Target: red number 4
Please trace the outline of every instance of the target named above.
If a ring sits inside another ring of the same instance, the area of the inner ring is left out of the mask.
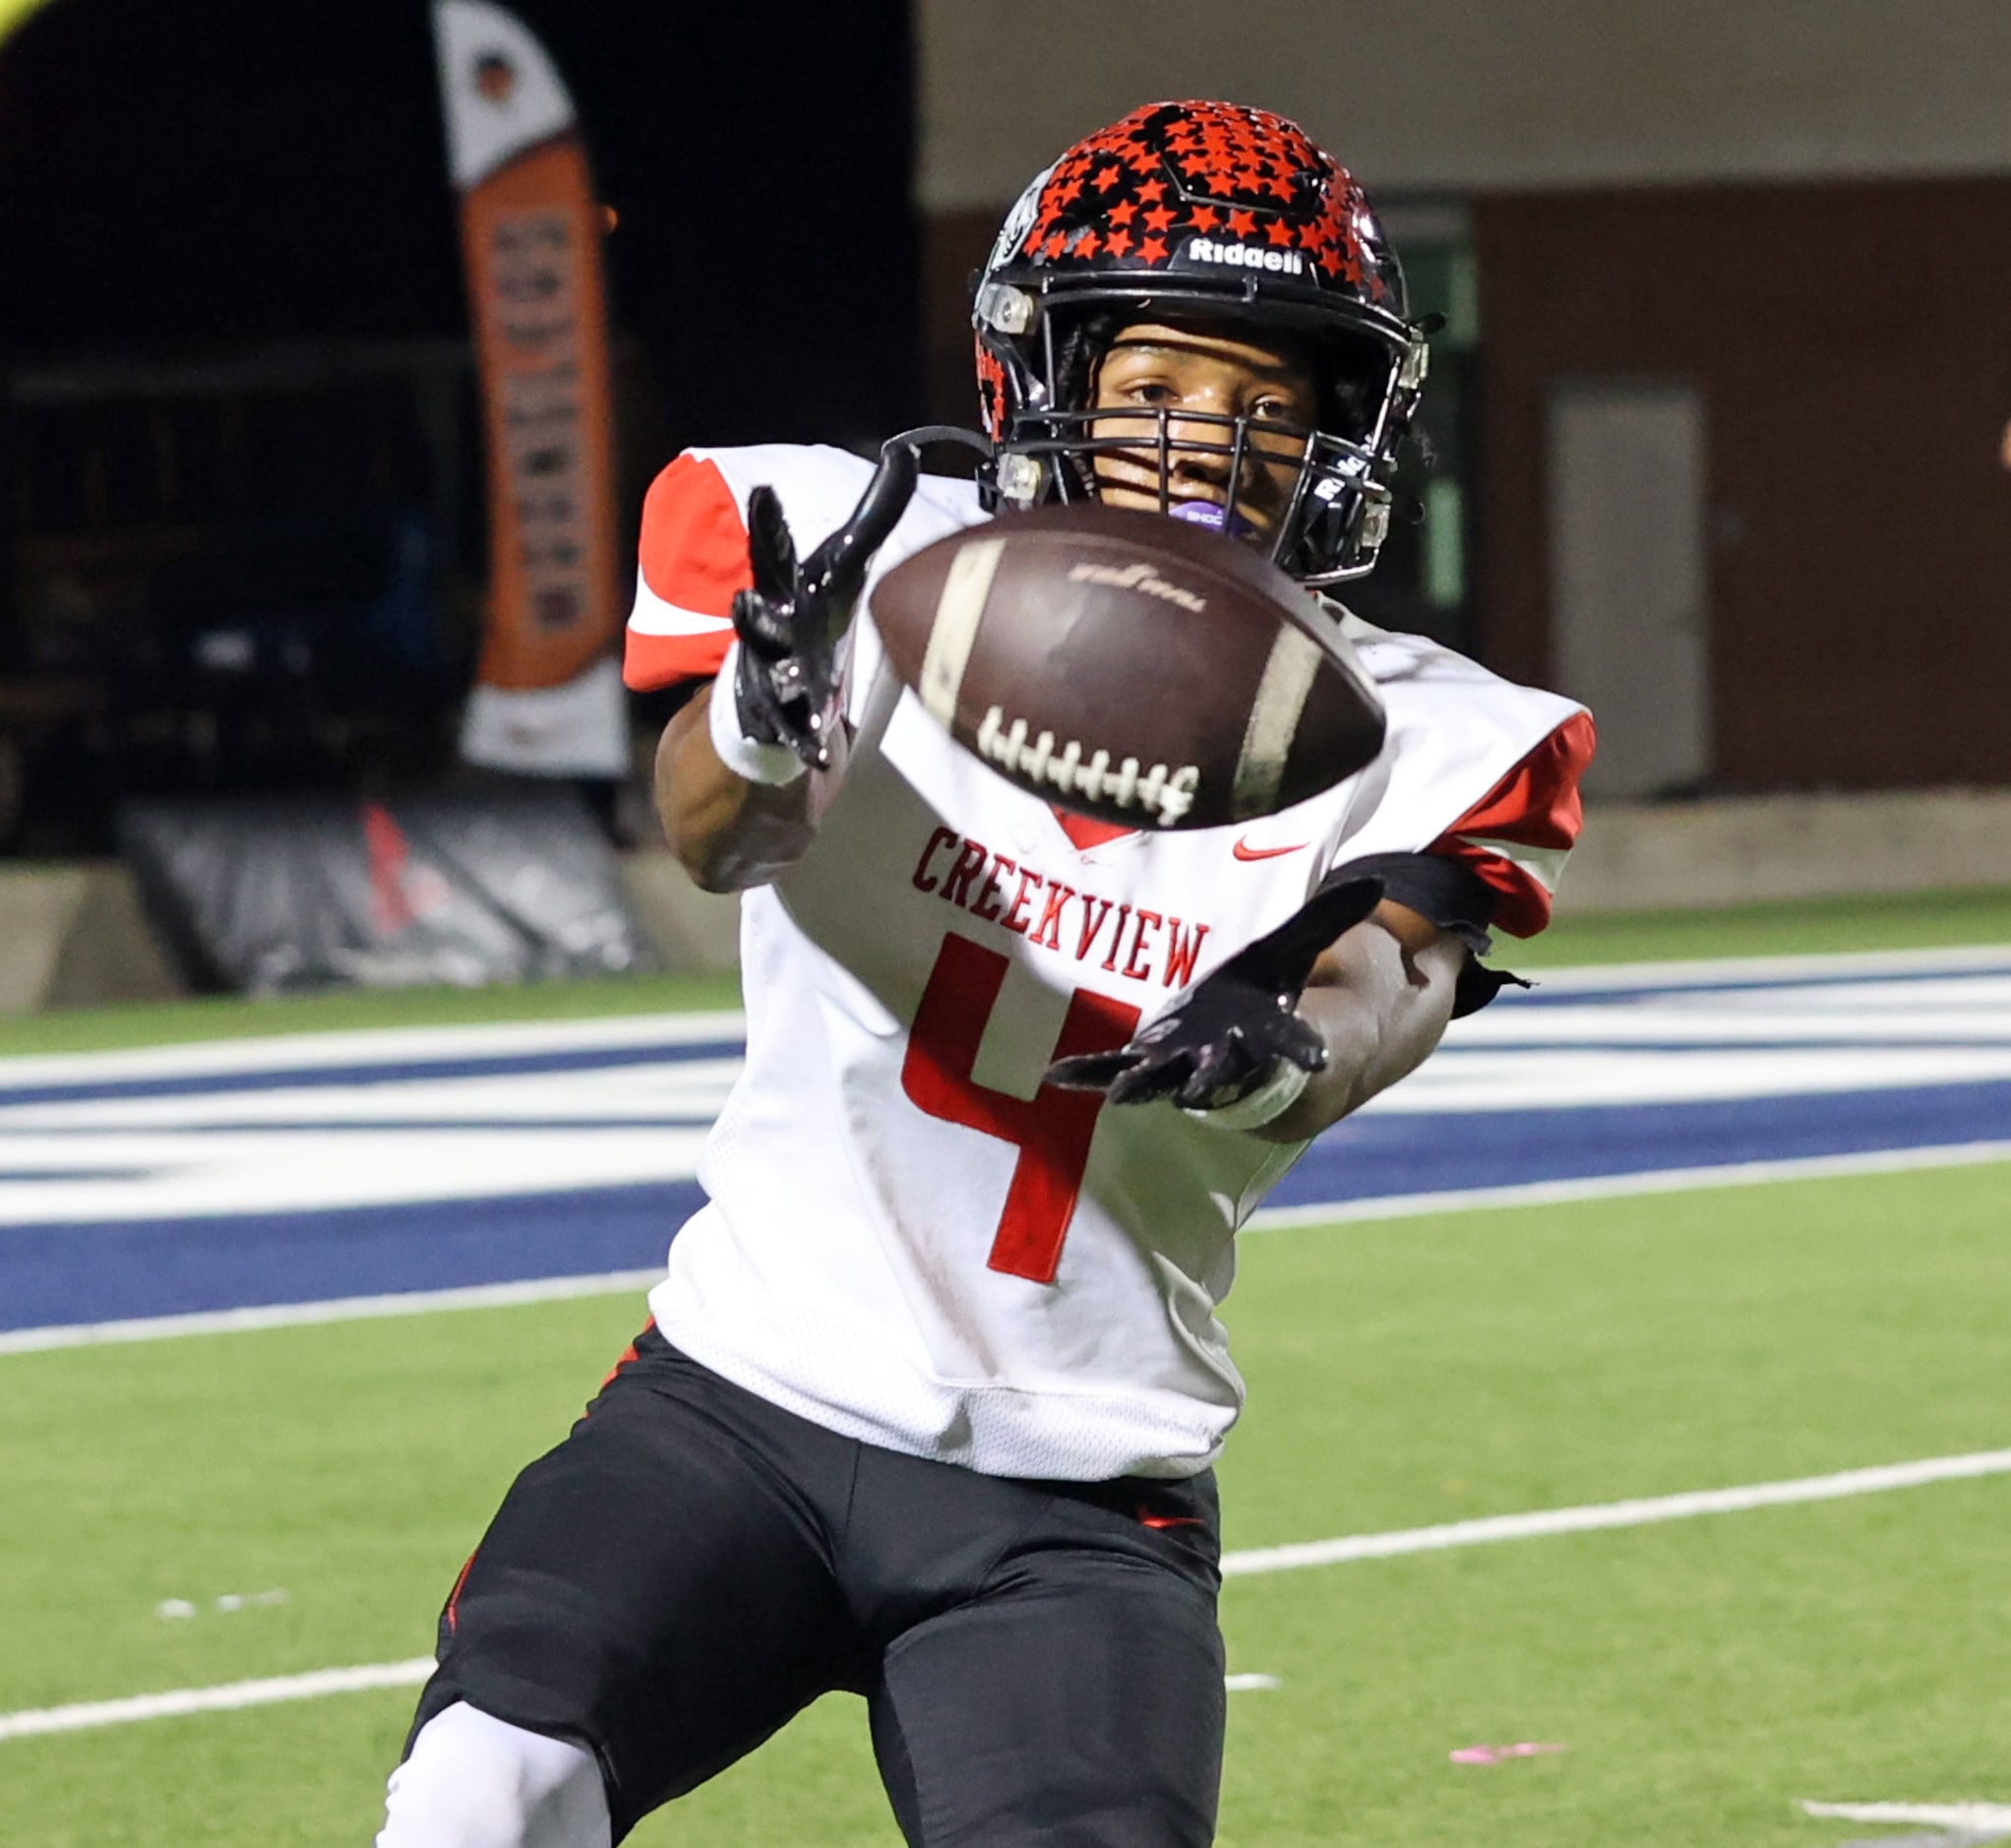
[[[1005,955],[951,933],[945,937],[914,1019],[902,1073],[904,1094],[928,1115],[1003,1140],[1020,1151],[987,1264],[992,1269],[1046,1284],[1053,1281],[1084,1174],[1096,1119],[1104,1101],[1100,1093],[1042,1085],[1030,1100],[974,1082],[972,1076],[982,1036],[996,1006],[1009,963]],[[1137,1008],[1085,990],[1075,990],[1052,1057],[1060,1058],[1115,1049],[1130,1038],[1141,1016]]]

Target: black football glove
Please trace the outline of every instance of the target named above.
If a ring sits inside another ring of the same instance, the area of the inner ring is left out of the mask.
[[[1188,1110],[1219,1110],[1246,1098],[1277,1074],[1281,1061],[1310,1075],[1325,1068],[1329,1052],[1317,1032],[1294,1013],[1317,957],[1345,932],[1370,915],[1383,895],[1382,881],[1371,877],[1345,880],[1321,889],[1286,923],[1251,943],[1175,1000],[1171,1008],[1117,1051],[1065,1058],[1048,1066],[1046,1081],[1065,1087],[1102,1090],[1113,1105],[1165,1099]]]
[[[828,738],[837,708],[836,654],[850,622],[872,556],[893,528],[913,494],[918,468],[916,453],[904,440],[888,443],[866,492],[848,520],[800,563],[777,496],[766,484],[754,488],[747,508],[754,587],[735,594],[731,616],[740,647],[733,690],[742,733],[760,742],[784,745],[811,769],[829,768]]]

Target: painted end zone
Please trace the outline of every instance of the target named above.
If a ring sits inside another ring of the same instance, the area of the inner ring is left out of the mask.
[[[0,1351],[113,1324],[387,1298],[638,1273],[660,1265],[673,1232],[704,1200],[696,1176],[704,1135],[741,1070],[740,1017],[710,1015],[363,1032],[0,1062]],[[1422,1071],[1318,1140],[1276,1188],[1254,1224],[1265,1227],[1996,1159],[2011,1151],[2011,952],[1998,950],[1564,974],[1461,1023]]]

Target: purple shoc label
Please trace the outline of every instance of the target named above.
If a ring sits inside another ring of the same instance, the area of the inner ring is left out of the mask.
[[[1251,523],[1227,508],[1202,500],[1187,500],[1174,503],[1169,510],[1170,517],[1220,531],[1226,530],[1233,536],[1243,536],[1253,529]]]

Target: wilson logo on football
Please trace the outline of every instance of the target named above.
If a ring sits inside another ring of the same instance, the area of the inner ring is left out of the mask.
[[[1298,250],[1225,242],[1197,236],[1188,240],[1184,254],[1194,261],[1299,276],[1306,273],[1305,257]]]
[[[1029,727],[1024,717],[1006,723],[1002,707],[990,706],[976,735],[977,754],[1030,780],[1050,782],[1062,793],[1074,792],[1127,809],[1134,806],[1156,815],[1157,825],[1170,828],[1190,810],[1200,779],[1199,768],[1190,764],[1174,770],[1161,762],[1143,770],[1137,758],[1126,757],[1113,767],[1112,754],[1103,748],[1087,753],[1075,739],[1058,747],[1054,732],[1045,729],[1029,741]]]
[[[1071,566],[1067,574],[1068,581],[1136,590],[1193,612],[1205,610],[1207,600],[1204,596],[1174,584],[1158,574],[1148,563],[1136,562],[1122,567],[1083,561]]]

